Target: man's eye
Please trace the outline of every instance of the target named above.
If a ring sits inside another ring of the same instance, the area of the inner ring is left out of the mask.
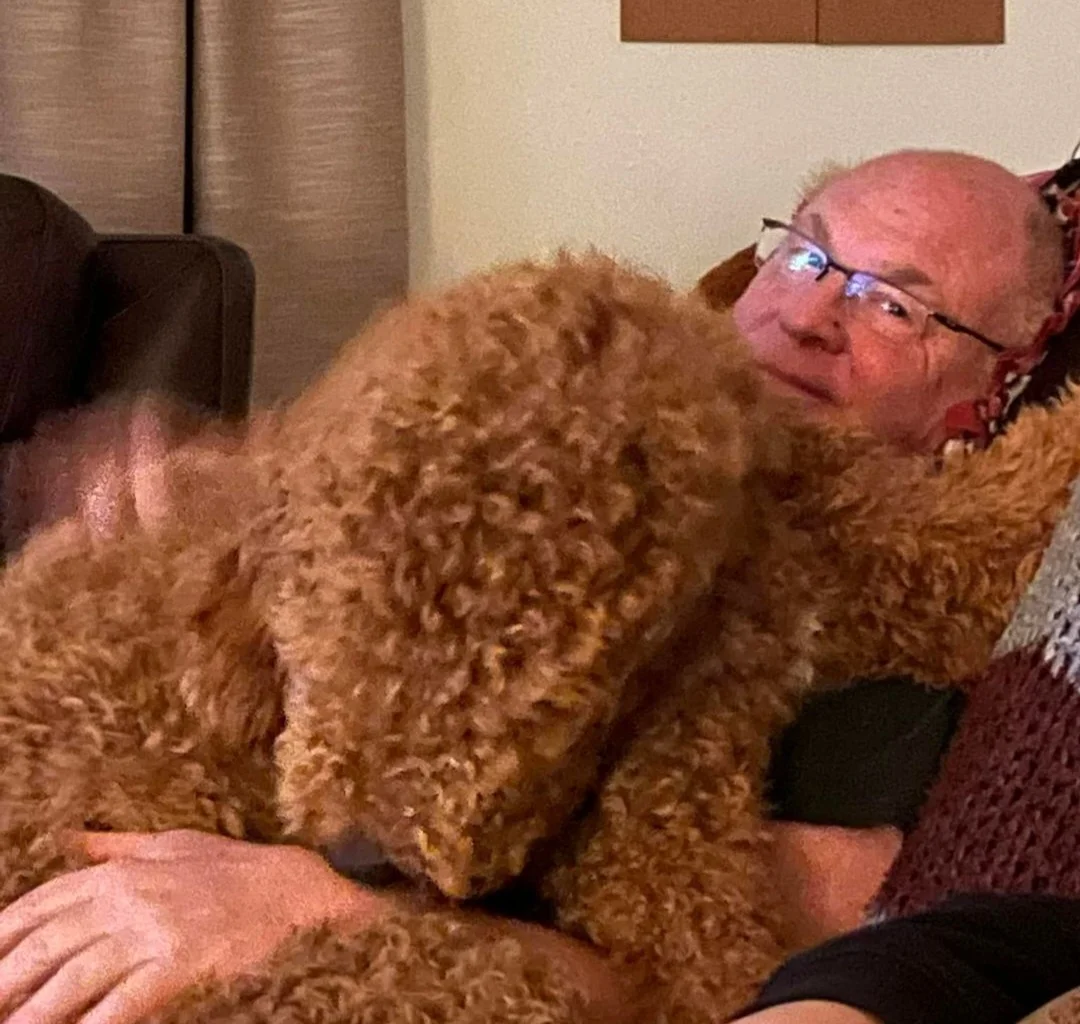
[[[819,273],[827,268],[827,260],[823,253],[814,249],[801,247],[794,250],[788,257],[787,263],[788,269],[796,273],[803,272],[812,272]]]
[[[907,306],[891,296],[883,295],[874,296],[874,301],[883,313],[892,318],[900,320],[908,321],[912,319],[911,313]]]

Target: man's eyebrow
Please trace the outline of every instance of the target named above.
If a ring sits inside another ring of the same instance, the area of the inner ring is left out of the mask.
[[[876,274],[883,279],[899,287],[907,287],[913,285],[934,286],[935,282],[923,271],[916,267],[908,265],[895,266],[891,265],[886,265]]]

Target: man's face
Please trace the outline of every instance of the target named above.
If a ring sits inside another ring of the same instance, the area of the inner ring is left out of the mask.
[[[865,164],[830,183],[796,214],[792,223],[841,264],[902,287],[929,307],[1010,347],[1021,347],[1031,340],[1006,336],[1011,321],[1009,303],[1021,296],[1027,239],[1024,231],[1025,185],[995,166],[927,154],[899,154]],[[774,390],[801,400],[818,415],[856,422],[907,450],[932,450],[944,440],[944,414],[951,405],[987,395],[996,355],[977,340],[930,321],[923,335],[901,345],[883,339],[844,293],[845,276],[832,270],[819,281],[793,281],[776,259],[765,264],[734,308],[736,322]]]

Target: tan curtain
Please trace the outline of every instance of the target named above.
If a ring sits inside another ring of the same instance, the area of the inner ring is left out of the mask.
[[[237,241],[253,256],[257,278],[254,396],[257,405],[294,394],[379,304],[403,292],[407,281],[403,56],[400,0],[23,0],[0,0],[0,169],[25,174],[55,189],[101,230],[179,231],[183,224]]]
[[[399,0],[267,0],[258,3],[229,0],[196,0],[194,101],[195,226],[238,241],[251,252],[258,270],[255,402],[292,394],[369,315],[376,304],[403,291],[407,280],[403,54]]]
[[[99,231],[176,232],[182,230],[184,197],[185,60],[185,0],[0,0],[0,170],[28,177],[52,189],[83,214]]]
[[[377,303],[404,290],[406,274],[404,91],[400,0],[276,0],[244,4],[233,0],[197,0],[195,7],[194,210],[196,228],[239,241],[253,255],[258,271],[255,402],[292,394],[367,317]]]

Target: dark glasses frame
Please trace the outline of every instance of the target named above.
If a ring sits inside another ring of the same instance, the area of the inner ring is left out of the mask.
[[[998,355],[1008,351],[1008,346],[995,341],[972,328],[966,326],[946,314],[932,309],[916,296],[903,289],[872,273],[851,268],[839,262],[819,243],[789,223],[772,218],[762,218],[762,230],[784,230],[806,242],[822,255],[826,264],[815,277],[815,281],[821,281],[831,269],[840,273],[849,281],[856,276],[879,280],[907,296],[926,311],[928,319],[936,322],[954,332],[972,337]]]

